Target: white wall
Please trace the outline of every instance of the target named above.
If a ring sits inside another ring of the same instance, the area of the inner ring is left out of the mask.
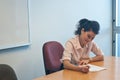
[[[0,63],[6,63],[10,65],[15,69],[17,76],[19,80],[31,80],[34,78],[44,75],[44,69],[42,53],[42,46],[44,42],[51,40],[56,40],[60,42],[64,45],[65,42],[70,38],[74,36],[74,31],[76,28],[75,26],[79,19],[80,20],[82,18],[86,18],[96,20],[100,23],[101,27],[101,31],[99,35],[95,38],[95,42],[98,44],[105,54],[106,55],[111,55],[112,45],[112,20],[112,0],[29,0],[29,6],[30,12],[29,16],[31,44],[30,46],[25,47],[21,47],[13,49],[9,49],[0,51]]]

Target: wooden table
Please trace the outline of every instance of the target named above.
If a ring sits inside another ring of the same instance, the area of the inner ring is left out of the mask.
[[[119,57],[107,56],[109,57],[105,57],[104,61],[90,63],[96,65],[103,67],[107,68],[105,69],[107,70],[98,71],[94,72],[90,72],[86,74],[86,73],[79,72],[65,69],[51,74],[44,76],[34,79],[35,80],[120,80],[120,57]]]

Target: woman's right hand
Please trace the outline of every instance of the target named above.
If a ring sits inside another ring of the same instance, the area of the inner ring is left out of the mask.
[[[77,66],[79,67],[81,72],[88,73],[89,72],[89,68],[91,68],[87,65],[81,65]]]

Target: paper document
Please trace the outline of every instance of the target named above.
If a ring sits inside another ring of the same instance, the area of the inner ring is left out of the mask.
[[[90,64],[88,64],[90,67],[89,71],[93,72],[103,70],[107,69],[106,68],[94,65]]]

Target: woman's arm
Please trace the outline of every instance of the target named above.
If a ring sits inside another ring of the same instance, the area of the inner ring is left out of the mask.
[[[102,55],[98,55],[100,56],[96,56],[91,58],[83,58],[78,62],[80,66],[81,65],[85,65],[91,62],[99,61],[103,61],[104,60],[104,56]]]
[[[104,55],[98,55],[89,59],[89,62],[102,61],[104,60]]]
[[[71,64],[69,60],[64,60],[63,63],[65,69],[75,70],[76,71],[80,71],[85,73],[89,72],[89,66],[85,65],[84,66],[82,65],[77,66],[73,64]]]
[[[99,61],[103,61],[104,59],[104,54],[101,49],[97,46],[97,44],[93,42],[92,48],[91,51],[97,56],[90,58],[90,62]]]

